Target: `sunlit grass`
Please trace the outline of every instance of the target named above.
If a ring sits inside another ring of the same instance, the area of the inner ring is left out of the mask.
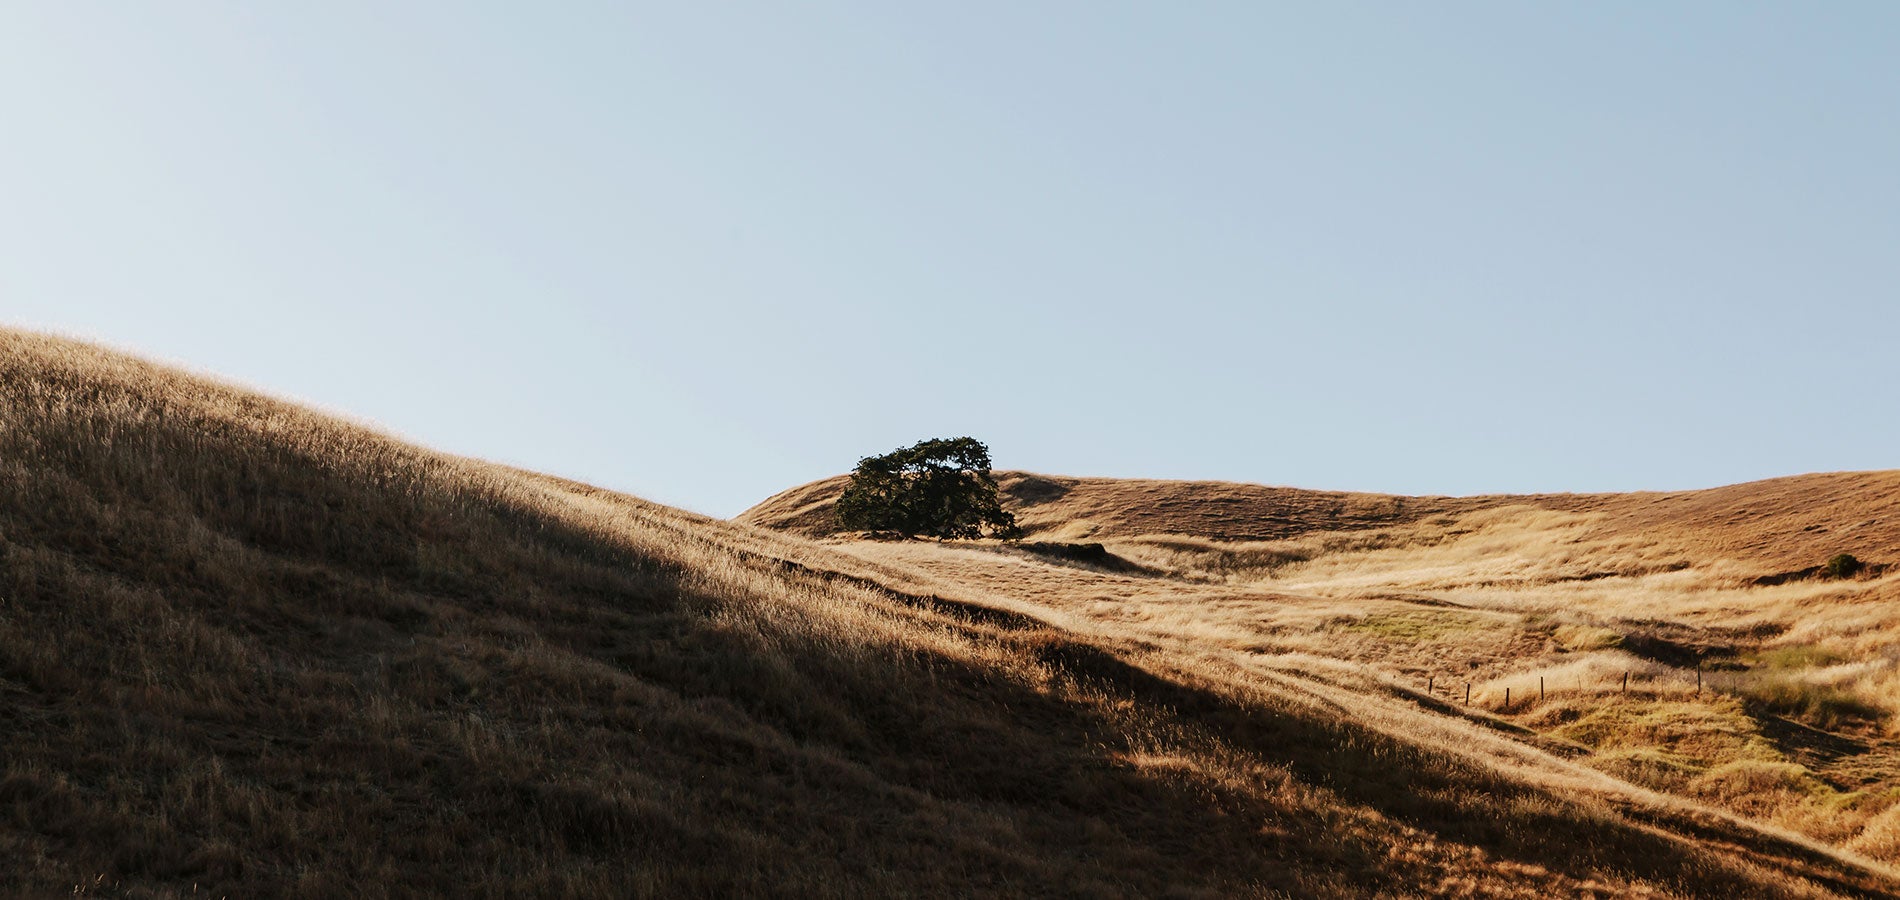
[[[1802,785],[1782,759],[1688,755],[1689,743],[1625,748],[1676,759],[1702,787],[1658,795],[1574,754],[1549,701],[1515,710],[1492,709],[1489,688],[1540,671],[1600,687],[1619,665],[1649,674],[1647,701],[1683,691],[1680,668],[1629,656],[1637,607],[1715,624],[1737,617],[1693,604],[1768,600],[1750,623],[1839,597],[1793,585],[1709,599],[1672,554],[1616,542],[1554,562],[1539,556],[1589,521],[1504,514],[1270,542],[1235,555],[1192,539],[1107,542],[1157,574],[1093,572],[975,546],[822,544],[681,512],[570,482],[443,454],[247,392],[65,341],[0,332],[0,749],[0,894],[57,895],[867,896],[1067,894],[1105,896],[1828,896],[1895,891],[1887,869],[1774,826],[1737,820],[1736,785]],[[1890,809],[1859,799],[1855,835],[1785,816],[1788,826],[1870,855],[1892,852]],[[1301,514],[1381,524],[1406,512],[1382,498],[1342,494]],[[1865,628],[1767,638],[1835,647],[1858,661]],[[1480,684],[1470,708],[1424,686],[1439,677]],[[1605,565],[1623,574],[1573,583],[1547,579]],[[1615,630],[1624,641],[1590,650],[1590,629]]]
[[[1900,719],[1900,617],[1892,614],[1900,583],[1892,574],[1848,580],[1798,579],[1758,584],[1760,570],[1686,539],[1616,531],[1602,514],[1504,503],[1489,508],[1346,532],[1322,532],[1269,541],[1224,541],[1191,535],[1110,536],[1108,549],[1166,577],[1080,579],[1033,570],[1003,572],[978,551],[866,546],[853,552],[925,566],[959,583],[1036,601],[1188,653],[1218,648],[1278,663],[1335,683],[1366,683],[1351,666],[1392,679],[1453,709],[1507,717],[1549,738],[1591,750],[1588,764],[1621,778],[1897,861],[1891,842],[1872,836],[1892,827],[1883,797],[1900,788],[1900,748],[1891,740]]]

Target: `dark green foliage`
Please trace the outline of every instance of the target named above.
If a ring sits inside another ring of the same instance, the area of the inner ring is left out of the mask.
[[[1823,567],[1823,571],[1829,578],[1842,579],[1851,577],[1859,573],[1863,567],[1863,563],[1854,556],[1846,553],[1840,553],[1827,560]]]
[[[993,537],[1012,538],[1020,534],[1012,514],[1001,508],[987,447],[971,437],[928,440],[879,456],[861,458],[836,506],[841,528],[953,539],[981,538],[986,528]]]

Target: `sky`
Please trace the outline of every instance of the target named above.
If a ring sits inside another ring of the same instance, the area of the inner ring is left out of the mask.
[[[1418,494],[1694,488],[1811,471],[1900,467],[1900,114],[1900,3],[1488,3],[602,3],[402,2],[96,4],[25,0],[0,6],[0,323],[88,338],[342,413],[431,447],[561,474],[722,517],[868,456],[931,437],[970,435],[989,443],[998,467],[1077,475],[1213,479]]]

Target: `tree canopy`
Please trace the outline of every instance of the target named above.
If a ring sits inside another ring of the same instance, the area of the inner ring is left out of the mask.
[[[1020,535],[1012,513],[1002,510],[986,444],[969,437],[926,440],[879,456],[861,458],[837,504],[838,521],[844,529],[892,532],[908,537],[923,536],[951,539],[981,538],[986,528],[991,536],[1010,538]]]

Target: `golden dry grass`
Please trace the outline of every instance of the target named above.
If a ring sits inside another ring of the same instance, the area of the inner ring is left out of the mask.
[[[1385,529],[1511,507],[1594,514],[1597,535],[1668,542],[1706,557],[1720,557],[1753,566],[1763,575],[1815,566],[1834,552],[1853,552],[1873,561],[1900,559],[1900,470],[1803,475],[1700,491],[1593,494],[1495,495],[1466,497],[1406,496],[1310,490],[1224,482],[1062,477],[1019,472],[997,473],[1007,504],[1030,535],[1052,540],[1087,540],[1172,535],[1231,543],[1274,541],[1318,533]],[[818,537],[837,530],[830,509],[847,478],[839,476],[784,491],[736,517],[737,521]]]
[[[1426,709],[1494,722],[1528,744],[1629,782],[1891,864],[1900,863],[1900,575],[1892,568],[1900,472],[1806,476],[1679,494],[1448,498],[1375,497],[1239,485],[1005,476],[1013,507],[1037,537],[1100,540],[1119,564],[1084,567],[998,545],[885,544],[832,539],[840,550],[885,563],[900,563],[993,597],[1027,600],[1078,630],[1142,642],[1176,661],[1215,658],[1357,689],[1364,697],[1340,702],[1357,710],[1379,694],[1409,696]],[[1828,580],[1810,572],[1834,552],[1851,552],[1874,565],[1858,579]],[[828,482],[797,493],[804,518],[789,527],[817,532]],[[752,521],[776,520],[782,495],[745,514]],[[1191,500],[1204,492],[1211,502],[1198,511]]]
[[[276,401],[69,341],[0,331],[0,860],[0,894],[126,896],[971,896],[1877,896],[1900,889],[1891,871],[1853,852],[1623,781],[1564,755],[1581,742],[1428,699],[1386,668],[1247,620],[1277,603],[1252,569],[1113,577],[997,549],[821,544],[696,516],[553,478],[431,452]],[[1474,647],[1518,612],[1501,604],[1468,610],[1479,622],[1408,621],[1418,603],[1391,599],[1393,617],[1355,631],[1352,573],[1315,568],[1278,620],[1361,637],[1366,661],[1393,640],[1424,646],[1467,631]],[[1860,832],[1867,854],[1884,853],[1896,829],[1889,809]],[[1775,772],[1718,774],[1736,784]]]

